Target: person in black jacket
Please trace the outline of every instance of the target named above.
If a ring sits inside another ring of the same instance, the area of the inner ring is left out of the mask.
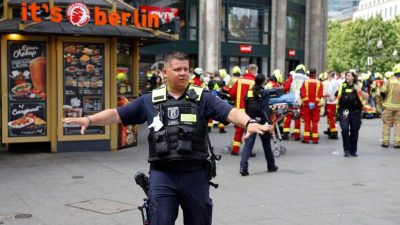
[[[245,110],[252,120],[248,122],[256,122],[260,119],[260,124],[263,124],[267,122],[266,115],[262,111],[262,93],[264,90],[265,76],[261,74],[256,76],[255,81],[254,87],[248,91],[245,101]],[[248,167],[248,160],[251,155],[252,150],[256,139],[256,134],[252,134],[246,141],[242,153],[240,165],[240,171],[239,171],[242,176],[249,176]],[[267,163],[268,172],[275,172],[279,169],[275,164],[270,141],[270,133],[266,132],[267,133],[260,134],[260,136]]]
[[[358,76],[353,72],[346,72],[345,81],[339,87],[337,92],[338,104],[338,116],[340,123],[342,138],[343,140],[344,156],[347,157],[351,156],[356,157],[358,156],[357,151],[358,134],[362,123],[361,118],[361,113],[363,106],[363,98],[368,99],[368,94],[360,88],[361,86],[358,81]]]

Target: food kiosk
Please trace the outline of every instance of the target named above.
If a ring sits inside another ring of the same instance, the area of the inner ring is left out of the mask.
[[[80,135],[80,127],[62,124],[62,117],[78,117],[91,115],[107,108],[115,108],[135,99],[138,94],[138,79],[139,45],[143,45],[172,40],[176,37],[159,32],[156,28],[157,22],[156,18],[139,11],[121,1],[101,0],[93,0],[83,3],[64,0],[58,1],[34,1],[4,0],[2,17],[0,21],[1,49],[1,113],[1,140],[7,147],[16,143],[24,143],[47,142],[51,143],[51,152],[63,151],[112,150],[137,144],[137,127],[124,127],[120,125],[106,126],[89,126],[84,135]]]

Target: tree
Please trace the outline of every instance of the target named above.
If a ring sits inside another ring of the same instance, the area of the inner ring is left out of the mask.
[[[399,58],[392,55],[394,50],[400,51],[400,46],[399,42],[400,38],[400,33],[396,32],[396,31],[400,30],[400,17],[390,21],[383,21],[382,16],[377,16],[377,17],[367,20],[360,19],[344,24],[334,21],[329,21],[328,24],[329,28],[328,37],[328,70],[339,71],[337,72],[353,69],[362,72],[372,71],[381,72],[389,71],[399,60]],[[373,58],[373,63],[372,67],[367,65],[367,57],[369,56]],[[382,48],[377,47],[377,43],[381,40],[383,44]]]

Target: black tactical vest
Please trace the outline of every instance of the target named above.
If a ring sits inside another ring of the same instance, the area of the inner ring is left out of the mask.
[[[177,100],[166,97],[167,89],[164,87],[153,92],[154,116],[158,115],[164,126],[159,131],[155,131],[152,127],[148,136],[149,146],[149,157],[148,161],[151,163],[167,162],[187,160],[202,161],[206,161],[208,156],[208,150],[206,138],[206,129],[204,119],[200,117],[196,100],[193,100],[187,97]],[[201,90],[198,99],[198,101],[201,97]],[[160,93],[164,93],[164,96],[160,96]],[[155,96],[157,92],[159,96]]]

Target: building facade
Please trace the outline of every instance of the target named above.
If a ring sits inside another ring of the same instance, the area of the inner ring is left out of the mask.
[[[212,1],[200,0],[140,0],[135,2],[137,8],[147,4],[160,7],[167,11],[175,11],[175,21],[179,21],[180,40],[172,42],[140,48],[141,64],[141,69],[154,68],[154,61],[161,61],[164,54],[172,50],[177,50],[185,52],[190,56],[190,67],[200,67],[207,71],[215,71],[221,68],[226,68],[229,73],[234,66],[240,66],[244,70],[251,62],[258,65],[261,73],[267,75],[277,68],[288,73],[298,64],[302,63],[309,67],[313,67],[322,72],[326,67],[327,13],[327,0],[320,1],[302,0],[219,0]]]
[[[358,10],[354,13],[353,18],[353,20],[358,19],[362,19],[367,20],[367,19],[375,17],[379,15],[384,19],[382,20],[390,20],[395,18],[395,17],[400,15],[400,0],[361,0],[359,4]]]

